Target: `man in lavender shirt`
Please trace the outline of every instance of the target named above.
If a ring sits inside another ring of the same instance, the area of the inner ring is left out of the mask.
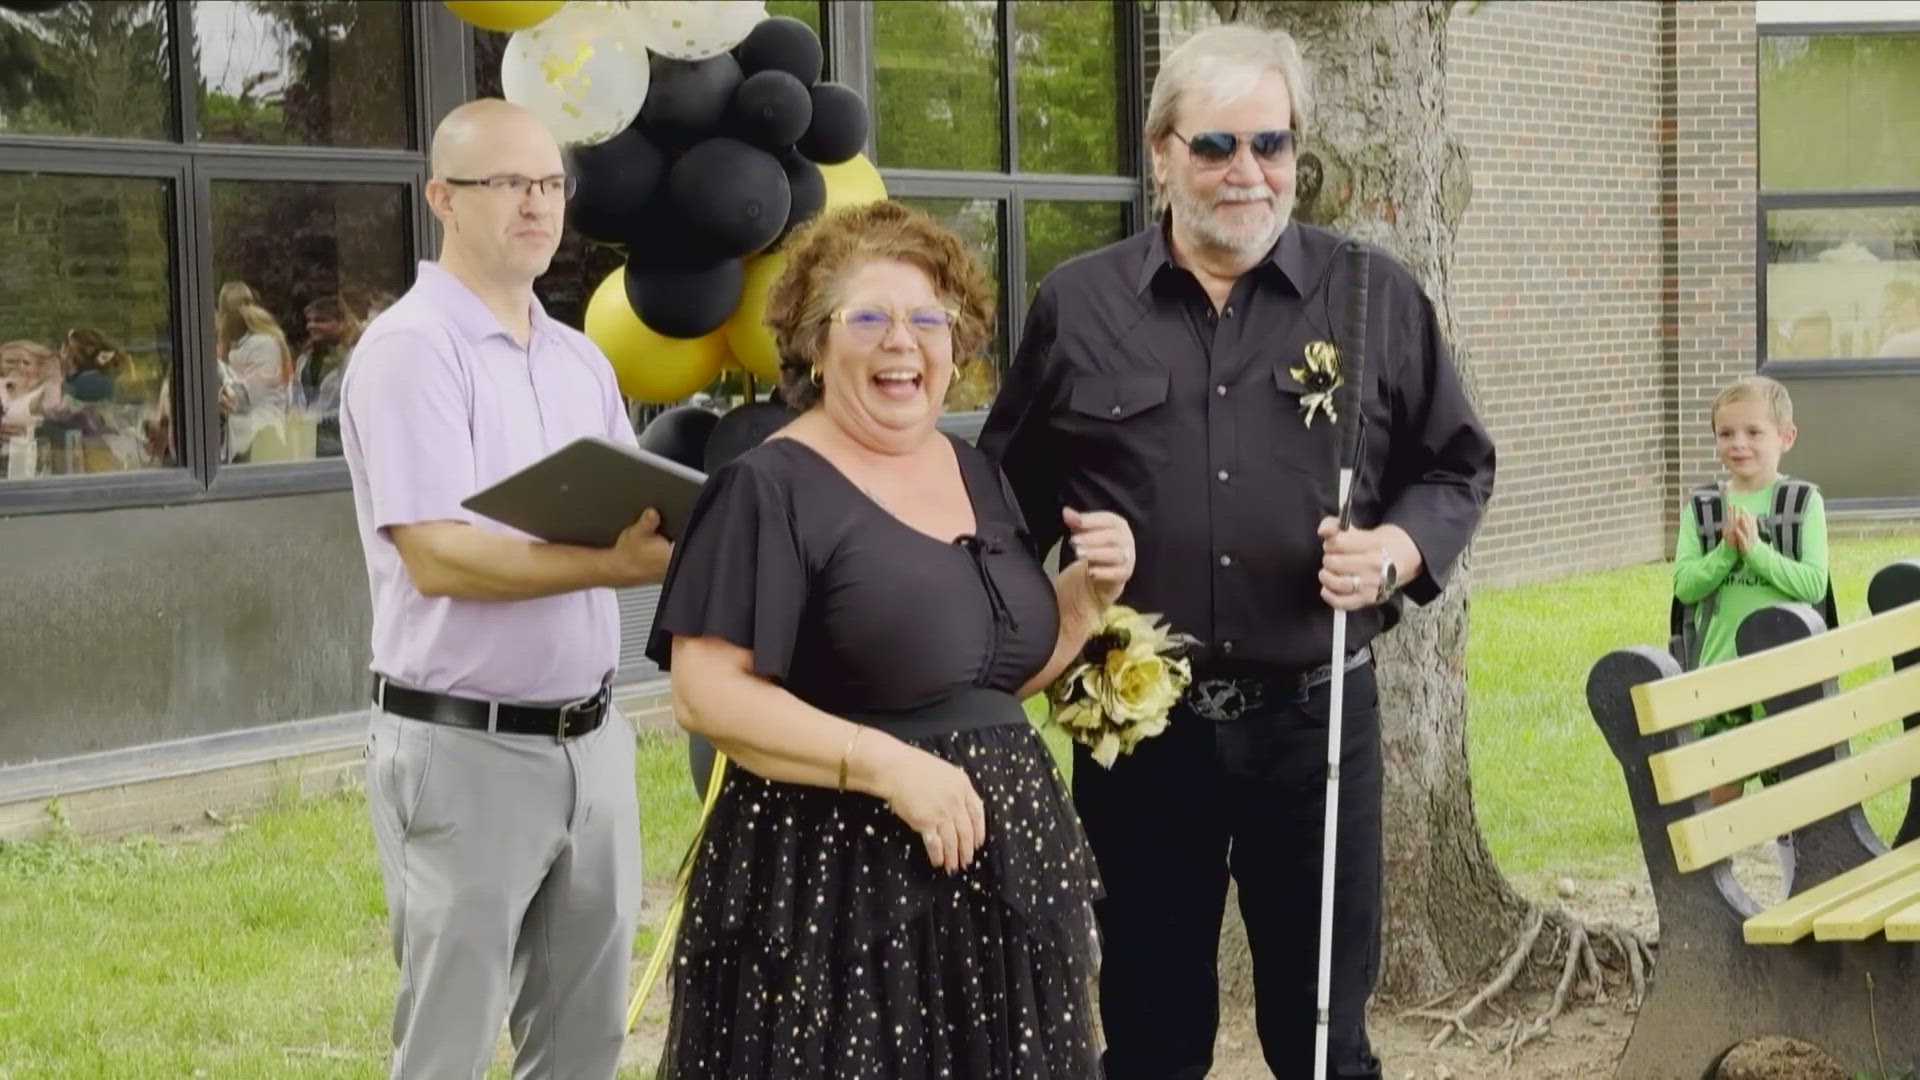
[[[372,593],[374,698],[366,781],[401,980],[394,1014],[392,1078],[475,1078],[484,1071],[505,1017],[517,1050],[516,1078],[612,1078],[624,1038],[624,1007],[641,884],[633,730],[607,698],[620,647],[615,588],[659,580],[671,554],[650,510],[608,550],[542,543],[464,511],[460,500],[583,435],[635,442],[608,361],[586,337],[546,316],[531,289],[558,247],[568,180],[555,140],[530,112],[492,98],[455,108],[434,133],[427,198],[445,233],[439,262],[420,264],[416,284],[365,331],[344,377],[341,425]]]

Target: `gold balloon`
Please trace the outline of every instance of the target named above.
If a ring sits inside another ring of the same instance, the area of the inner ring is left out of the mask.
[[[746,265],[741,301],[723,328],[734,358],[740,366],[757,378],[777,384],[780,376],[780,363],[773,335],[764,324],[770,289],[786,266],[785,253],[774,252],[752,259]]]
[[[825,180],[826,198],[821,214],[829,213],[839,208],[885,200],[888,196],[881,175],[866,155],[860,154],[842,163],[818,166]]]
[[[633,311],[626,297],[624,266],[611,272],[595,290],[584,313],[585,334],[608,356],[623,394],[632,399],[658,404],[677,402],[708,386],[718,375],[729,354],[724,326],[699,339],[670,338],[646,326]]]
[[[512,32],[535,26],[552,15],[563,6],[566,0],[443,0],[458,17],[479,28],[501,32]]]

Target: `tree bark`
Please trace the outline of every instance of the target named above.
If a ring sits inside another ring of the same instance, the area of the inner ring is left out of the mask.
[[[1215,0],[1222,19],[1286,29],[1298,42],[1309,71],[1314,101],[1301,144],[1297,218],[1376,245],[1406,265],[1422,283],[1451,342],[1458,340],[1447,294],[1456,233],[1471,192],[1463,148],[1449,133],[1445,100],[1447,0],[1372,2],[1308,0]],[[1468,553],[1441,598],[1421,609],[1408,604],[1405,621],[1375,645],[1381,680],[1384,768],[1383,828],[1386,867],[1381,993],[1399,999],[1425,998],[1484,976],[1511,947],[1532,906],[1502,876],[1483,841],[1474,812],[1465,735],[1465,656],[1471,559]],[[1231,904],[1229,931],[1223,935],[1223,980],[1230,995],[1245,995],[1244,931]],[[1454,359],[1473,394],[1468,360],[1456,345]]]

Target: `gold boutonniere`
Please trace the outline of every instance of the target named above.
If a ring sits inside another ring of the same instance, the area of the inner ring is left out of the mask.
[[[1189,652],[1198,642],[1190,636],[1172,632],[1159,616],[1141,613],[1121,604],[1108,608],[1102,627],[1090,637],[1080,654],[1048,690],[1052,722],[1076,741],[1089,748],[1096,763],[1110,769],[1119,755],[1131,752],[1141,740],[1161,734],[1167,727],[1169,714],[1192,680]]]
[[[1306,425],[1310,428],[1317,412],[1324,411],[1330,423],[1338,423],[1333,403],[1334,391],[1343,385],[1338,350],[1331,342],[1316,340],[1307,344],[1304,351],[1305,365],[1290,368],[1290,375],[1307,390],[1301,401]]]

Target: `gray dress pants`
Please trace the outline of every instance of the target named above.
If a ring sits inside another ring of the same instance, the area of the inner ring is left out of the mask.
[[[632,726],[615,710],[597,730],[563,743],[549,736],[494,734],[396,717],[376,710],[371,721],[366,783],[400,977],[393,1023],[392,1080],[472,1080],[483,1075],[505,1018],[516,1049],[516,1080],[606,1080],[614,1076],[623,1043],[632,946],[641,903],[641,860]]]

